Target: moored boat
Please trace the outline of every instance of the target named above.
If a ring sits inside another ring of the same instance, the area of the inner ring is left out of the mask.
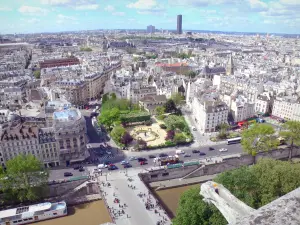
[[[6,210],[0,211],[0,225],[15,225],[28,224],[39,221],[50,219],[67,215],[67,206],[65,201],[61,201],[63,202],[52,203],[48,202],[27,206],[20,207]]]

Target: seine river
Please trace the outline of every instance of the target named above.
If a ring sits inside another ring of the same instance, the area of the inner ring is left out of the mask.
[[[163,190],[160,190],[156,191],[156,192],[160,198],[165,204],[168,208],[173,214],[174,215],[176,215],[176,210],[178,206],[179,200],[182,193],[187,190],[194,187],[199,187],[199,193],[200,191],[200,184],[192,184],[194,185],[189,185],[185,186],[172,188]]]
[[[111,220],[107,210],[103,201],[101,200],[99,201],[92,202],[90,203],[82,204],[71,207],[68,208],[68,216],[63,217],[35,223],[33,224],[42,225],[85,225],[83,224],[92,225],[98,225],[104,223],[111,222]]]

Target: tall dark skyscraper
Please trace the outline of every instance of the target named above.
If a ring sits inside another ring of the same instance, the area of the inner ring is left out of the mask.
[[[182,34],[182,15],[177,15],[177,32],[178,34]]]

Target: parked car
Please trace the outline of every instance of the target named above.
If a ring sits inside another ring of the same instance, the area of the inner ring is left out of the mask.
[[[165,153],[161,153],[160,155],[159,153],[159,157],[167,157],[169,155]]]
[[[79,170],[79,172],[82,172],[86,170],[82,167],[80,167]]]
[[[146,165],[148,163],[145,161],[140,161],[140,165]]]
[[[209,151],[215,150],[213,147],[209,147]]]
[[[99,164],[98,167],[99,169],[103,169],[108,167],[108,165],[106,164]]]
[[[119,169],[113,164],[112,164],[108,166],[108,170],[114,170]]]
[[[184,157],[191,157],[191,154],[185,154]]]
[[[175,152],[177,155],[186,153],[182,150],[176,150]]]
[[[144,158],[141,157],[137,159],[139,163],[140,162],[146,162],[147,160],[148,159]]]
[[[200,151],[198,150],[193,150],[192,153],[200,153]]]
[[[72,168],[75,170],[79,170],[80,169],[80,165],[76,165]]]
[[[156,158],[156,156],[154,155],[150,155],[148,156],[151,160],[151,158]]]
[[[126,161],[122,161],[121,164],[122,165],[128,164],[130,162]]]
[[[74,175],[70,172],[65,172],[64,174],[64,178],[65,177],[73,176]]]
[[[129,161],[133,161],[138,159],[137,158],[133,156],[132,155],[129,159]]]
[[[199,155],[202,156],[206,155],[206,153],[202,152],[200,152]]]
[[[225,148],[222,148],[218,150],[221,152],[225,152],[229,151]]]
[[[132,165],[128,163],[129,164],[126,164],[122,167],[127,168],[133,167],[132,166]]]

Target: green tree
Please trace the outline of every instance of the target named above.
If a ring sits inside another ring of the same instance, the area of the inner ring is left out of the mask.
[[[219,132],[218,134],[218,138],[221,139],[226,139],[228,135],[228,130],[230,126],[226,123],[221,123],[223,124],[219,124],[216,128]]]
[[[111,100],[116,100],[116,98],[117,98],[115,93],[112,93],[110,94]]]
[[[126,132],[126,129],[119,125],[117,126],[115,126],[112,130],[110,134],[111,134],[111,136],[115,142],[120,143],[121,143],[121,140],[123,136]]]
[[[176,106],[182,105],[183,103],[184,97],[179,93],[175,93],[173,94],[172,94],[171,98],[174,102]]]
[[[280,132],[280,136],[284,137],[287,142],[288,143],[290,144],[289,159],[293,158],[292,157],[292,152],[295,144],[296,145],[300,145],[300,122],[298,121],[287,121],[283,126],[283,131]]]
[[[189,133],[189,128],[184,118],[185,117],[174,115],[169,115],[164,121],[169,131],[170,130],[174,130],[179,129],[179,130],[184,132]]]
[[[197,74],[195,74],[197,73],[193,71],[189,71],[185,73],[185,75],[191,78],[195,78]]]
[[[103,125],[110,130],[111,130],[113,124],[120,120],[120,110],[118,108],[114,108],[109,111],[105,111],[101,113],[102,114],[98,116],[98,122]]]
[[[156,115],[160,116],[164,114],[165,112],[165,108],[162,106],[157,106],[155,109],[155,111]]]
[[[42,162],[38,160],[35,156],[30,154],[28,155],[19,155],[12,159],[6,162],[6,172],[2,171],[0,177],[1,175],[3,179],[0,180],[0,184],[2,191],[11,196],[5,196],[11,199],[21,201],[19,202],[29,201],[33,201],[41,198],[44,193],[46,189],[49,176],[48,171],[44,167]]]
[[[39,71],[41,70],[37,70],[33,72],[33,76],[34,75],[36,79],[40,79],[41,72]]]
[[[228,223],[222,215],[214,205],[205,203],[202,199],[204,198],[199,194],[200,190],[199,188],[193,188],[186,191],[182,194],[180,198],[179,205],[176,212],[176,216],[173,220],[173,225],[224,225]]]
[[[260,151],[268,151],[274,149],[278,146],[279,143],[276,137],[274,136],[275,132],[274,128],[271,125],[267,124],[255,124],[252,128],[244,130],[242,133],[242,142],[241,142],[243,150],[247,153],[252,155],[253,157],[253,163],[255,163],[255,158],[256,154]]]
[[[176,112],[176,106],[173,100],[171,99],[167,100],[167,101],[164,106],[165,108],[165,112],[170,113],[174,112],[175,110]]]
[[[184,134],[182,133],[176,133],[174,137],[173,141],[178,144],[181,143],[185,143],[186,142],[186,138]]]
[[[106,103],[109,99],[109,97],[108,93],[107,93],[103,95],[102,100],[102,104]]]

